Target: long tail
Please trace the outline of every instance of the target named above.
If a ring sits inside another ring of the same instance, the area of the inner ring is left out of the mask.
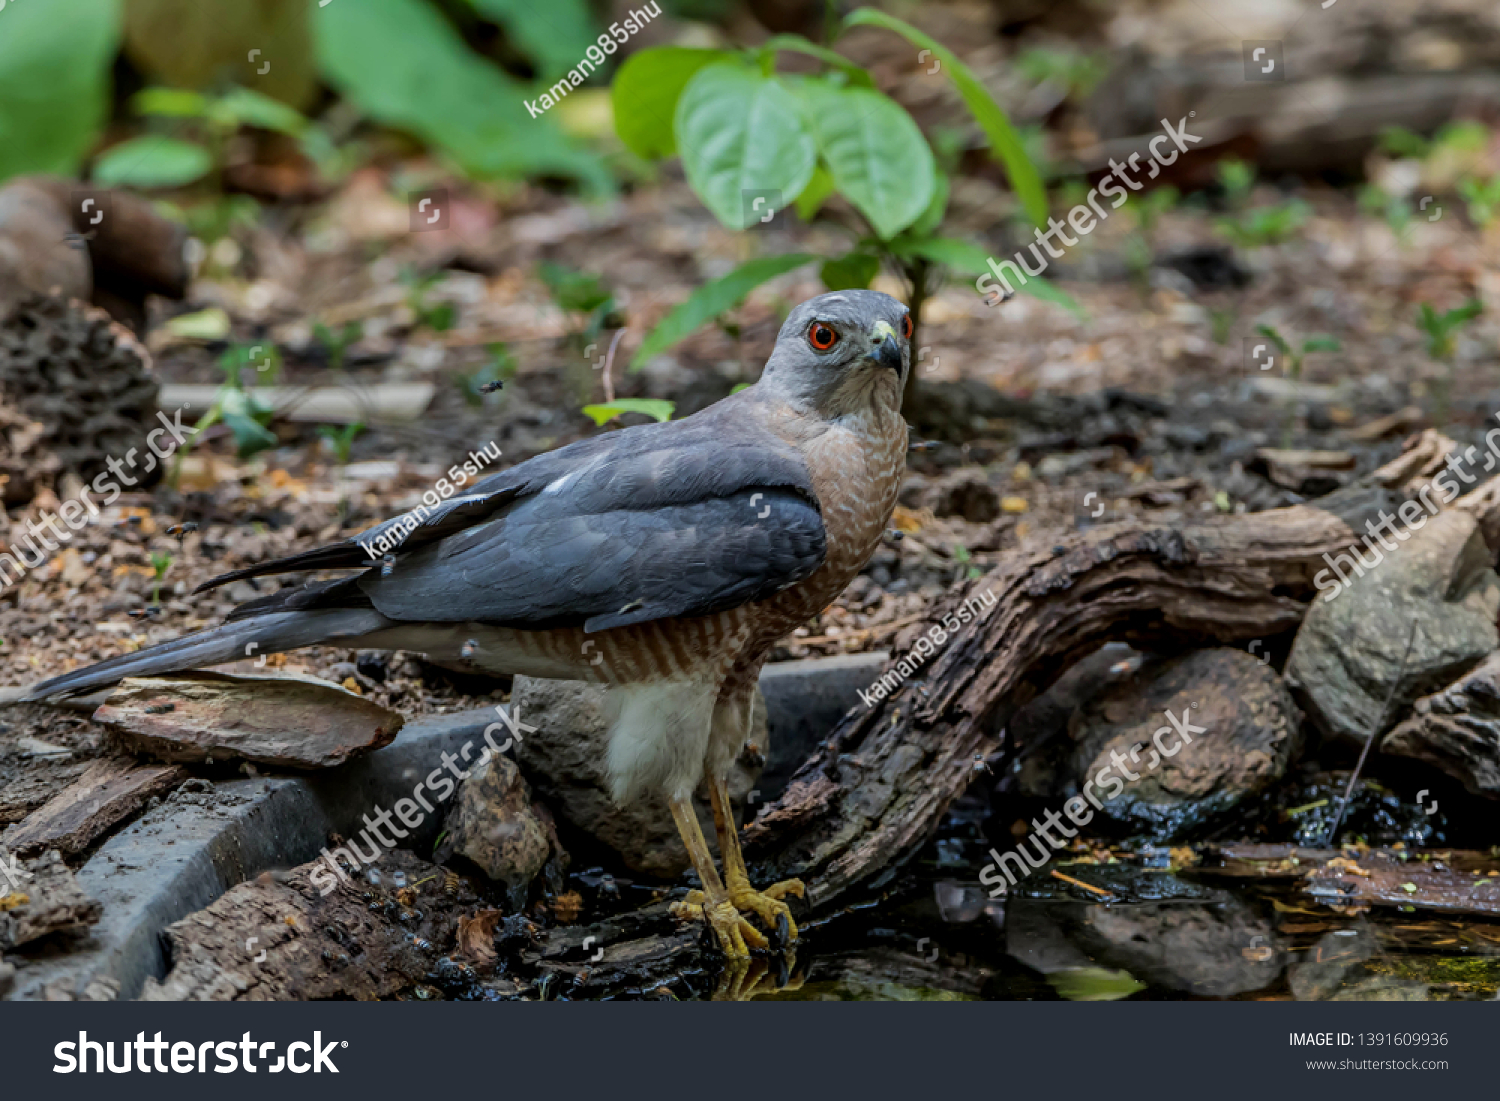
[[[85,694],[113,685],[125,678],[177,672],[339,640],[353,639],[393,625],[390,621],[371,608],[332,608],[313,610],[284,611],[253,615],[37,683],[9,700],[23,702]]]

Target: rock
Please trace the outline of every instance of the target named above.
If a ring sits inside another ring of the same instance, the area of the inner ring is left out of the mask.
[[[79,779],[5,832],[0,843],[7,850],[24,854],[55,848],[68,855],[82,852],[144,808],[149,800],[176,787],[187,775],[179,766],[143,765],[128,756],[95,760]]]
[[[599,686],[517,676],[510,705],[539,731],[519,743],[515,758],[535,791],[565,824],[588,835],[616,852],[634,872],[670,878],[679,875],[690,865],[664,798],[649,795],[621,808],[613,802],[605,775],[608,721],[604,711],[605,689]],[[768,744],[765,703],[758,691],[751,744],[760,752],[743,754],[729,775],[729,789],[738,817],[742,818],[751,791],[760,802],[756,784]],[[713,823],[707,800],[700,795],[697,801],[700,819],[706,835],[712,837]]]
[[[886,650],[772,663],[761,674],[760,687],[766,707],[757,706],[757,716],[764,714],[767,725],[778,730],[774,746],[764,739],[759,742],[765,761],[754,788],[759,792],[748,812],[751,817],[759,808],[779,798],[791,778],[847,711],[861,703],[859,694],[881,676],[890,658]]]
[[[17,864],[17,879],[13,882],[8,876],[0,880],[0,889],[8,892],[0,895],[0,950],[9,950],[58,931],[77,931],[98,921],[103,911],[99,903],[85,895],[57,851],[50,851],[27,865]],[[7,859],[5,870],[9,872],[12,866]]]
[[[1500,582],[1490,564],[1490,555],[1473,515],[1448,510],[1430,518],[1424,526],[1387,552],[1376,543],[1358,546],[1367,563],[1372,553],[1383,558],[1372,567],[1354,567],[1352,557],[1336,558],[1351,582],[1342,592],[1327,588],[1313,601],[1299,631],[1286,667],[1287,679],[1310,718],[1328,735],[1359,742],[1370,735],[1400,668],[1414,624],[1417,630],[1393,703],[1393,717],[1420,696],[1454,682],[1497,648],[1496,616],[1500,608]]]
[[[31,180],[15,180],[0,190],[0,320],[28,296],[53,294],[87,301],[93,288],[89,256],[86,247],[71,247],[67,236],[74,231],[70,215],[48,190]]]
[[[1500,652],[1492,653],[1479,666],[1442,691],[1415,701],[1415,716],[1399,725],[1381,744],[1382,753],[1421,759],[1459,779],[1470,792],[1500,798]]]
[[[195,672],[157,678],[127,678],[93,716],[122,734],[128,742],[166,761],[243,760],[291,768],[327,768],[393,742],[404,721],[401,715],[333,684],[305,676],[257,677]]]
[[[1366,924],[1357,928],[1333,930],[1321,937],[1317,945],[1303,954],[1303,961],[1288,967],[1288,985],[1294,997],[1300,1001],[1318,1001],[1332,999],[1350,978],[1363,977],[1363,963],[1380,952],[1379,942]]]
[[[13,987],[16,970],[13,965],[0,960],[0,998],[5,998]]]
[[[1180,837],[1202,822],[1223,813],[1282,778],[1297,746],[1299,716],[1288,692],[1272,668],[1241,650],[1210,648],[1148,666],[1075,710],[1068,729],[1074,743],[1071,765],[1075,791],[1086,793],[1085,784],[1093,783],[1109,817],[1162,839]],[[1123,782],[1123,791],[1110,798],[1115,783]]]
[[[441,864],[461,856],[477,866],[488,878],[507,887],[514,910],[524,905],[530,883],[545,865],[553,848],[549,826],[533,806],[531,791],[515,763],[506,756],[487,752],[488,759],[471,769],[469,778],[461,783],[454,805],[445,821],[446,837],[434,856]]]

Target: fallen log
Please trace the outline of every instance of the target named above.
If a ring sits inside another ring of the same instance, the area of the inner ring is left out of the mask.
[[[871,706],[852,709],[796,774],[781,799],[765,807],[746,831],[746,849],[767,879],[796,876],[806,880],[810,905],[821,907],[856,887],[873,889],[889,881],[932,833],[974,774],[973,761],[1002,749],[1009,718],[1077,661],[1110,640],[1167,650],[1268,639],[1296,628],[1315,593],[1314,576],[1326,566],[1323,556],[1345,551],[1363,535],[1365,522],[1413,497],[1456,444],[1431,430],[1411,439],[1404,454],[1364,479],[1312,505],[1224,517],[1178,528],[1138,520],[1033,540],[986,575],[956,589],[903,638],[909,643],[953,619],[966,602],[988,593],[995,603],[939,642],[935,657]],[[1493,550],[1500,527],[1499,478],[1450,506],[1474,512]]]

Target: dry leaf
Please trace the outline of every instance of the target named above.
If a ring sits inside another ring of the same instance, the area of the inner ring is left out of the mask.
[[[494,909],[477,911],[472,917],[459,916],[457,934],[458,950],[461,955],[481,963],[490,963],[499,956],[493,945],[493,932],[503,916],[502,911]]]

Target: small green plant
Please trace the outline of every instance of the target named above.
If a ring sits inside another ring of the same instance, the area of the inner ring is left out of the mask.
[[[274,131],[300,138],[309,130],[306,118],[290,106],[250,89],[235,87],[218,96],[186,90],[158,87],[145,89],[131,98],[131,106],[137,115],[171,123],[174,131],[186,128],[190,136],[186,138],[152,132],[112,146],[95,161],[91,178],[104,185],[127,185],[146,189],[183,187],[209,176],[219,186],[230,140],[242,126]]]
[[[959,565],[964,576],[971,580],[982,576],[982,570],[974,564],[972,554],[968,548],[961,544],[954,544],[952,550],[952,556]]]
[[[1431,358],[1443,365],[1443,372],[1434,388],[1434,416],[1440,427],[1446,423],[1448,418],[1458,336],[1462,329],[1484,311],[1479,299],[1472,299],[1463,305],[1440,314],[1428,303],[1420,303],[1417,323],[1427,339],[1427,352]]]
[[[1226,205],[1232,210],[1239,210],[1248,205],[1255,185],[1256,175],[1254,167],[1247,162],[1234,158],[1228,158],[1218,162],[1216,169],[1216,176],[1224,195]]]
[[[173,563],[173,557],[165,552],[151,552],[150,561],[153,571],[152,606],[161,607],[161,587]]]
[[[478,407],[487,404],[498,404],[502,397],[497,392],[516,375],[518,368],[518,361],[503,342],[487,345],[488,359],[480,367],[459,379],[465,401],[472,406]]]
[[[1389,195],[1376,184],[1366,184],[1360,191],[1358,200],[1360,209],[1373,216],[1383,219],[1400,242],[1405,242],[1413,217],[1413,209],[1409,200],[1399,196]]]
[[[819,216],[854,238],[839,257],[801,253],[757,257],[695,291],[653,330],[632,356],[633,369],[744,301],[755,287],[816,260],[828,290],[867,287],[883,266],[904,277],[914,330],[911,345],[919,347],[922,308],[949,269],[976,275],[989,273],[989,250],[938,234],[949,200],[948,175],[938,161],[957,151],[938,127],[930,143],[907,111],[877,89],[869,72],[833,50],[796,35],[777,35],[758,47],[740,51],[664,47],[638,50],[618,70],[611,91],[616,131],[628,149],[648,161],[680,155],[689,185],[720,222],[732,230],[751,230],[791,208],[806,222]],[[933,59],[932,74],[943,73],[978,124],[1031,224],[1044,228],[1049,214],[1047,193],[1020,134],[970,69],[949,50],[914,27],[879,10],[859,7],[831,28],[828,42],[855,26],[874,26],[897,33]],[[821,63],[817,74],[777,73],[777,58],[783,52],[803,53]],[[1076,303],[1041,278],[1030,278],[1022,290],[1080,311]],[[837,195],[848,205],[835,210],[827,205]]]
[[[1256,331],[1267,338],[1278,348],[1286,365],[1284,375],[1294,382],[1300,381],[1306,356],[1313,353],[1338,351],[1341,347],[1340,341],[1330,336],[1318,335],[1310,337],[1296,346],[1270,324],[1261,324],[1256,326]],[[1293,422],[1293,407],[1289,398],[1284,417],[1281,446],[1288,449],[1291,445]]]
[[[1016,58],[1015,65],[1025,78],[1036,84],[1051,83],[1059,88],[1067,99],[1077,102],[1086,98],[1109,72],[1108,58],[1101,54],[1088,54],[1073,50],[1061,50],[1039,47],[1025,50]]]
[[[339,512],[340,525],[348,518],[348,501],[344,472],[349,463],[353,440],[366,427],[361,423],[356,422],[339,427],[324,425],[319,427],[319,434],[329,445],[333,451],[339,468],[340,495]]]
[[[362,324],[358,321],[349,321],[336,331],[320,321],[315,321],[312,327],[311,336],[324,351],[331,371],[338,372],[343,370],[348,348],[362,338],[363,334]]]
[[[1180,198],[1177,188],[1167,185],[1132,198],[1125,209],[1133,214],[1136,231],[1127,238],[1125,248],[1126,262],[1137,279],[1144,282],[1153,260],[1153,252],[1151,241],[1157,223],[1162,215],[1174,209]]]
[[[280,356],[273,344],[261,345],[231,345],[220,358],[219,365],[225,371],[226,381],[216,394],[213,406],[195,423],[192,435],[176,452],[168,484],[175,488],[179,483],[182,463],[202,431],[220,422],[227,426],[235,439],[239,456],[247,458],[260,451],[274,447],[280,442],[268,427],[275,412],[244,380],[248,368],[260,382],[273,382],[280,370]]]
[[[1236,215],[1217,219],[1214,225],[1236,246],[1248,248],[1279,244],[1291,238],[1305,223],[1311,212],[1310,206],[1302,200],[1294,199],[1277,205],[1244,210]]]
[[[1479,228],[1488,228],[1500,215],[1500,174],[1484,182],[1473,176],[1461,178],[1457,183],[1458,191],[1465,201],[1469,217]]]
[[[441,269],[420,275],[415,269],[408,267],[399,276],[400,281],[407,289],[406,304],[414,315],[413,329],[429,328],[435,332],[445,332],[451,329],[456,319],[456,308],[452,302],[430,302],[429,294],[443,279],[445,274]]]
[[[542,262],[538,268],[538,273],[558,307],[566,313],[581,319],[578,328],[572,335],[578,346],[583,347],[596,341],[603,329],[622,327],[623,323],[617,314],[614,297],[599,277],[588,273],[574,271],[552,262]]]
[[[582,408],[582,412],[593,420],[597,426],[601,427],[621,414],[629,412],[644,414],[651,417],[658,422],[668,422],[675,412],[675,403],[670,400],[617,398],[604,403],[587,405]]]

